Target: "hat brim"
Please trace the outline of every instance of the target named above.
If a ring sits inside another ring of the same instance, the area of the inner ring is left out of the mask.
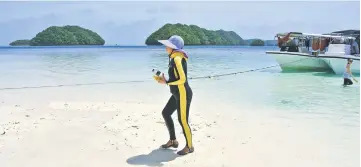
[[[166,46],[174,49],[178,49],[176,46],[169,41],[167,40],[158,40],[158,42],[159,42]]]

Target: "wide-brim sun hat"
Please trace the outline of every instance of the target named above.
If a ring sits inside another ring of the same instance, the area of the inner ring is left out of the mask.
[[[184,45],[184,40],[182,39],[183,38],[177,35],[174,35],[172,36],[167,40],[158,40],[158,42],[162,43],[164,45],[173,49],[183,49]]]

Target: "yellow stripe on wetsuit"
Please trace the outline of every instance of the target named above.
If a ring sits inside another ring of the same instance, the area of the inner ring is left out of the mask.
[[[185,89],[184,84],[180,84],[182,85],[178,85],[179,90],[180,94],[180,101],[181,119],[182,125],[184,129],[189,149],[190,148],[192,148],[192,138],[190,129],[186,120],[187,102],[186,90]]]
[[[184,84],[186,80],[186,77],[183,69],[182,62],[182,58],[183,58],[182,54],[181,54],[177,52],[176,54],[175,52],[172,56],[172,58],[174,54],[174,61],[176,65],[177,70],[179,74],[179,79],[176,81],[168,83],[168,85],[177,85]]]
[[[183,54],[176,52],[178,53],[173,54],[172,57],[174,56],[174,61],[176,65],[177,70],[179,74],[179,79],[176,81],[168,83],[168,85],[177,85],[180,95],[180,107],[181,123],[183,127],[186,138],[188,145],[189,148],[193,147],[192,146],[192,139],[191,132],[186,119],[187,117],[186,113],[187,111],[187,97],[186,90],[184,84],[186,80],[186,77],[183,69],[182,62],[182,58],[184,58],[187,60],[183,55]]]

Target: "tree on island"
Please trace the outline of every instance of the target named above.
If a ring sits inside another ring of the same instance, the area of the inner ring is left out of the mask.
[[[62,27],[57,26],[53,26],[49,27],[41,32],[40,32],[33,38],[29,41],[29,45],[32,46],[46,46],[67,45],[104,45],[105,43],[104,39],[101,37],[96,33],[90,30],[77,26],[71,26],[67,25]]]
[[[253,42],[250,43],[250,46],[264,46],[265,44],[263,40],[259,39],[255,39],[251,41]]]
[[[18,40],[14,41],[9,44],[11,46],[29,46],[30,44],[30,40],[24,39],[20,40]]]
[[[244,41],[239,35],[232,31],[228,31],[220,30],[214,31],[201,28],[195,25],[188,25],[177,23],[179,24],[167,24],[162,27],[153,33],[146,39],[145,44],[148,45],[161,45],[157,40],[163,39],[167,39],[173,35],[179,35],[184,39],[185,45],[245,45]]]

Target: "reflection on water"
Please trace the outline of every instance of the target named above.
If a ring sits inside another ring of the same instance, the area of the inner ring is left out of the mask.
[[[44,54],[40,54],[41,60],[44,64],[44,68],[53,73],[55,74],[53,75],[60,74],[76,75],[80,75],[83,73],[94,71],[98,70],[102,65],[98,63],[98,58],[102,55],[95,53],[48,53]]]

